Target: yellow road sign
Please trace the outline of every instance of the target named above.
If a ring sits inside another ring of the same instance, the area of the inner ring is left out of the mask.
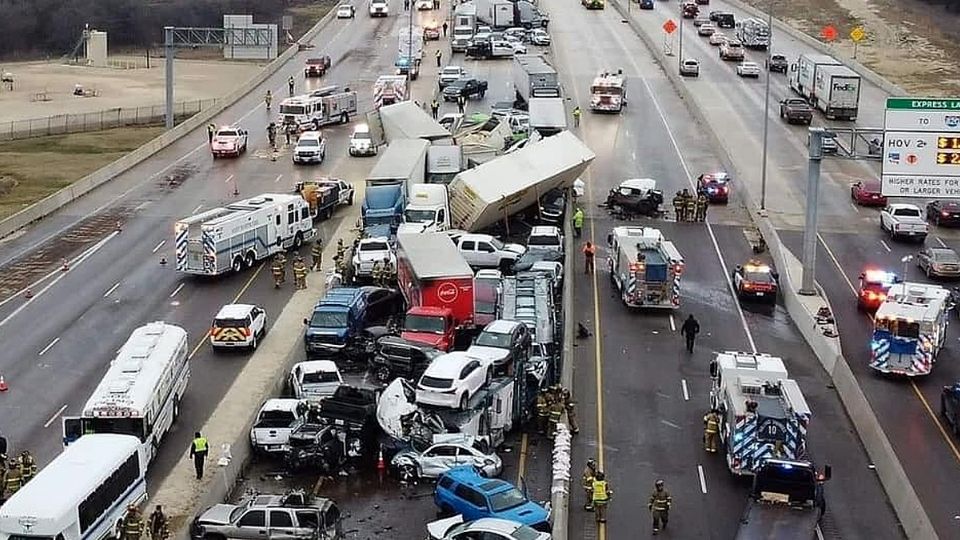
[[[850,37],[853,41],[858,42],[862,41],[866,36],[866,34],[863,28],[859,26],[852,29],[850,33]]]

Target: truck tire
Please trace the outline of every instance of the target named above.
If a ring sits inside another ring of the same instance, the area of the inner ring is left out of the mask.
[[[351,193],[348,199],[347,204],[348,206],[352,206],[354,203],[354,198],[355,192],[353,193]]]
[[[253,252],[249,252],[245,258],[245,266],[248,268],[253,268],[256,262],[255,254]]]
[[[232,266],[232,270],[237,273],[243,270],[244,264],[244,260],[241,256],[236,256],[233,261]]]
[[[349,116],[347,112],[343,112],[341,115],[341,123],[344,124],[345,124],[349,122]]]
[[[320,124],[319,120],[315,119],[313,122],[313,130],[315,131],[319,131],[320,129]]]

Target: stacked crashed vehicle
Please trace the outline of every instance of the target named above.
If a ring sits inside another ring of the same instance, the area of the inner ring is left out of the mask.
[[[339,540],[343,538],[342,517],[339,507],[330,499],[309,496],[302,489],[281,495],[253,494],[247,497],[238,504],[216,504],[203,512],[191,523],[190,534],[194,540],[213,540],[229,538],[276,538],[264,535],[262,531],[280,529],[288,532],[283,537],[292,540]]]
[[[640,216],[657,217],[662,214],[661,207],[663,200],[663,195],[661,190],[656,189],[656,180],[648,178],[636,178],[625,180],[609,192],[605,204],[608,210],[625,218]]]

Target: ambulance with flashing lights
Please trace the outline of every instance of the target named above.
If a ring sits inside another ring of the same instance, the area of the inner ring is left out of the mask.
[[[928,375],[931,371],[940,350],[945,344],[951,303],[949,290],[936,285],[910,282],[893,284],[888,290],[886,298],[879,307],[874,317],[874,329],[870,344],[871,356],[868,366],[883,373],[901,375],[910,377]]]
[[[891,272],[875,269],[869,269],[861,273],[859,277],[858,302],[858,308],[870,312],[875,312],[879,307],[887,298],[887,292],[892,285],[901,282],[900,277]]]
[[[720,418],[720,437],[728,468],[735,475],[752,475],[769,459],[804,460],[807,454],[806,437],[811,411],[797,383],[790,378],[782,359],[771,355],[728,351],[717,354],[710,366],[711,380],[710,407],[718,411]]]
[[[83,408],[80,417],[63,417],[63,443],[68,445],[85,435],[110,433],[135,436],[140,442],[143,469],[156,454],[162,439],[179,415],[181,400],[186,391],[190,375],[187,334],[183,328],[162,322],[153,322],[136,329],[120,349],[103,378]]]
[[[608,236],[608,252],[607,263],[613,285],[620,293],[623,302],[627,307],[672,309],[678,309],[680,305],[681,279],[684,271],[684,260],[675,245],[664,237],[660,230],[648,227],[621,226],[614,228]]]
[[[768,265],[758,261],[752,260],[745,264],[736,266],[732,274],[732,281],[739,300],[764,300],[776,302],[778,291],[778,274]]]

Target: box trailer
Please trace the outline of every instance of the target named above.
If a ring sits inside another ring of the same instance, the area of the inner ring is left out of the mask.
[[[426,157],[429,143],[421,139],[397,139],[390,143],[368,175],[366,181],[366,186],[387,185],[402,185],[404,194],[408,193],[409,187],[415,184],[424,183],[426,168]]]
[[[789,69],[788,79],[790,88],[809,101],[814,97],[816,76],[818,69],[824,66],[842,66],[842,63],[831,56],[822,54],[801,54],[796,62],[792,64]]]
[[[515,55],[512,73],[514,87],[516,95],[516,103],[521,106],[525,106],[532,97],[561,97],[561,91],[558,73],[546,60],[542,55]]]
[[[861,85],[861,76],[846,66],[823,65],[818,67],[814,83],[814,94],[811,102],[814,107],[820,109],[828,119],[854,120],[857,118]]]
[[[567,129],[567,118],[565,104],[563,98],[542,98],[538,97],[529,99],[528,109],[529,117],[529,127],[535,130],[542,136],[547,137],[558,133]]]

